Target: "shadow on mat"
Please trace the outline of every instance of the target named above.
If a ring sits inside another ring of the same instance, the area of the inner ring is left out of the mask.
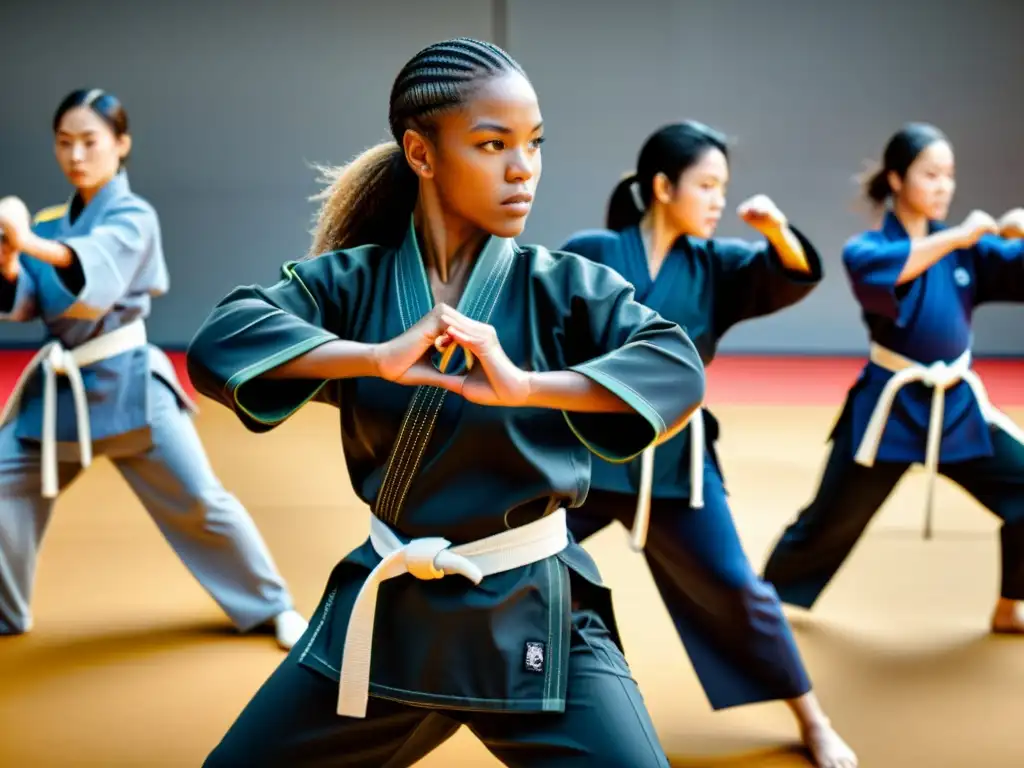
[[[984,628],[968,625],[951,626],[943,633],[926,640],[910,638],[900,641],[888,633],[884,635],[839,624],[802,612],[788,616],[800,646],[811,667],[812,678],[824,685],[818,691],[824,696],[837,727],[856,750],[860,740],[856,729],[861,722],[848,711],[850,701],[867,701],[880,690],[888,690],[893,702],[923,695],[949,699],[967,680],[989,680],[1005,675],[1018,656],[1024,637],[1017,640],[993,635]],[[672,768],[740,768],[807,768],[813,764],[808,753],[800,744],[785,738],[777,739],[738,730],[718,738],[709,746],[703,739],[696,755],[690,734],[667,729],[659,732]],[[855,669],[857,674],[837,676],[836,685],[832,681],[832,672],[839,669]],[[829,703],[830,694],[839,700]]]
[[[912,678],[919,675],[934,676],[937,671],[946,670],[959,677],[969,673],[973,667],[986,665],[999,653],[1008,637],[991,634],[987,628],[953,626],[928,640],[896,640],[889,632],[882,636],[876,633],[830,623],[804,613],[787,617],[802,648],[816,655],[816,665],[827,669],[830,662],[857,666],[858,674],[885,675],[894,684],[892,676]]]
[[[759,748],[752,748],[723,755],[707,756],[684,756],[668,749],[668,755],[671,768],[807,768],[813,764],[806,751],[799,745],[784,747],[766,745]]]
[[[0,666],[0,673],[6,685],[17,681],[37,682],[48,677],[63,675],[75,669],[111,666],[119,663],[137,661],[142,657],[158,655],[164,652],[181,652],[191,645],[202,644],[208,647],[211,640],[230,638],[232,643],[265,646],[283,655],[274,642],[272,627],[260,627],[242,635],[229,623],[209,621],[185,626],[170,626],[157,628],[125,629],[92,635],[81,635],[68,638],[55,638],[51,630],[45,636],[31,634],[0,638],[0,648],[3,652],[3,662]]]

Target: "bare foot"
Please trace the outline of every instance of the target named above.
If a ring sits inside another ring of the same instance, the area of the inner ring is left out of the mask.
[[[832,727],[830,719],[826,715],[813,691],[809,691],[800,697],[787,700],[787,704],[793,712],[799,724],[801,735],[804,743],[811,755],[814,763],[819,768],[857,768],[858,760],[854,752]]]
[[[1000,598],[997,603],[991,620],[991,632],[998,634],[1024,634],[1024,616],[1019,601]]]
[[[857,768],[858,762],[856,755],[830,724],[826,721],[802,730],[802,737],[805,745],[811,754],[815,765],[819,768]]]

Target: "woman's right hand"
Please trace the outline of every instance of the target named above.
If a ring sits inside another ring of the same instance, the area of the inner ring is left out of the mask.
[[[999,226],[992,216],[983,211],[973,210],[958,227],[963,234],[963,247],[970,247],[976,244],[981,237],[986,234],[999,234]]]
[[[451,309],[447,305],[439,304],[405,332],[389,341],[377,344],[373,351],[377,375],[386,380],[409,386],[430,385],[448,388],[456,387],[463,377],[440,373],[430,359],[430,352],[435,349],[442,350],[452,343],[446,332],[447,325],[441,317]]]

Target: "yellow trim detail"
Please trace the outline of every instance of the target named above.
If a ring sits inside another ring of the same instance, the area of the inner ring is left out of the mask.
[[[69,206],[66,202],[65,204],[56,205],[45,208],[36,213],[33,219],[33,224],[38,224],[53,221],[62,218],[67,212]]]

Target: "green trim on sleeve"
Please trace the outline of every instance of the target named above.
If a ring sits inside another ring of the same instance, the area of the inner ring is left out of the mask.
[[[586,376],[623,400],[641,417],[650,425],[653,433],[649,442],[634,453],[625,457],[611,457],[605,454],[582,434],[579,428],[575,425],[569,412],[563,410],[563,416],[576,437],[592,453],[607,462],[615,464],[626,463],[634,459],[650,446],[655,444],[659,437],[666,432],[667,426],[653,406],[641,395],[629,386],[594,366],[601,358],[569,368]]]
[[[256,422],[265,425],[275,425],[286,419],[315,397],[329,381],[324,379],[301,402],[288,404],[276,410],[259,415],[249,410],[239,399],[239,390],[242,386],[272,369],[328,342],[336,340],[335,335],[324,332],[324,335],[306,339],[248,366],[231,377],[226,383],[224,389],[226,394],[229,394],[237,409]]]

